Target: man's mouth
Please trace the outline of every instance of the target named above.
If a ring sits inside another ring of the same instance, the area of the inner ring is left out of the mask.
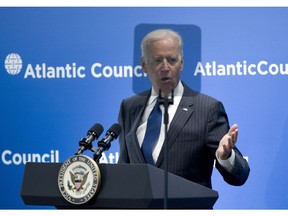
[[[170,80],[170,78],[168,77],[164,77],[160,79],[162,80],[161,81],[165,82]]]

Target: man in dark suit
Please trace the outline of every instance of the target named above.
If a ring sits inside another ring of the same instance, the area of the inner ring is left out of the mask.
[[[167,29],[160,29],[151,32],[144,37],[141,44],[142,55],[141,62],[143,71],[147,73],[152,84],[152,88],[144,92],[126,99],[122,101],[118,119],[119,123],[122,127],[122,132],[119,139],[120,145],[120,154],[118,163],[144,163],[148,162],[143,153],[143,142],[146,130],[149,115],[155,104],[160,90],[162,95],[166,98],[171,98],[171,92],[174,92],[173,104],[168,106],[169,119],[167,137],[167,171],[210,188],[212,189],[211,178],[214,162],[216,160],[216,167],[219,171],[227,183],[238,186],[243,185],[247,180],[250,170],[249,165],[235,145],[237,140],[238,132],[238,126],[236,123],[230,128],[227,115],[221,102],[211,97],[195,91],[188,87],[185,83],[180,80],[180,75],[184,65],[183,44],[181,36],[175,31]],[[164,169],[164,156],[163,145],[165,137],[165,126],[162,120],[161,132],[157,142],[153,143],[152,154],[152,164],[159,168]],[[163,104],[159,108],[164,112]]]

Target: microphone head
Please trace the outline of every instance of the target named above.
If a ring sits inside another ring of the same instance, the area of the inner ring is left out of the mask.
[[[114,138],[115,139],[118,137],[122,130],[122,127],[118,124],[116,123],[114,124],[110,127],[108,131]]]
[[[89,129],[88,134],[90,133],[94,133],[92,134],[98,138],[102,133],[104,129],[102,125],[97,123],[95,124]]]

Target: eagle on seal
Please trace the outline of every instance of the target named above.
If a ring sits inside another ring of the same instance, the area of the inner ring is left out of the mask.
[[[78,191],[84,189],[83,186],[86,183],[89,172],[85,173],[85,174],[81,172],[79,173],[80,172],[73,174],[70,170],[70,174],[71,180],[74,186],[73,191],[76,189]]]

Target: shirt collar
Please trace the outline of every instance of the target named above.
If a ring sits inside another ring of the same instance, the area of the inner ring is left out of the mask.
[[[178,84],[174,90],[174,96],[179,96],[181,97],[183,95],[184,89],[183,85],[181,81],[179,81]],[[158,96],[158,95],[154,88],[152,87],[151,93],[148,103],[148,105],[151,105],[155,100]]]

